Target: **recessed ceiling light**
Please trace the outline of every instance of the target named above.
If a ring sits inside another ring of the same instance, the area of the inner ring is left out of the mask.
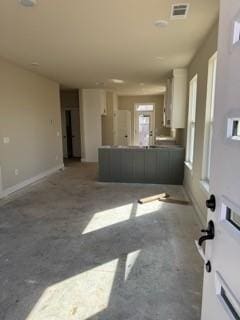
[[[159,28],[163,28],[167,26],[168,25],[168,21],[164,20],[158,20],[154,22],[154,25]]]
[[[124,83],[124,81],[120,79],[110,79],[110,81],[114,82],[112,83],[120,84]]]
[[[96,82],[96,85],[99,86],[104,86],[104,82]]]
[[[32,7],[37,4],[37,0],[19,0],[20,4],[21,4],[26,7]]]
[[[156,59],[161,61],[162,60],[166,59],[165,58],[161,56],[157,56]]]
[[[39,63],[37,62],[33,62],[32,61],[31,66],[36,67],[40,66],[39,65]]]

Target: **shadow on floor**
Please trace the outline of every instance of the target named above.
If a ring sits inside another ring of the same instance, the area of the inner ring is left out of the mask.
[[[1,265],[0,280],[2,284],[0,295],[0,320],[7,320],[66,320],[142,320],[196,320],[200,318],[200,310],[202,271],[202,266],[193,245],[193,241],[199,228],[194,219],[194,212],[192,206],[178,206],[156,202],[141,206],[135,201],[141,197],[166,191],[177,197],[183,197],[181,188],[177,186],[103,184],[95,182],[96,170],[93,165],[76,164],[21,193],[0,208],[0,243]]]

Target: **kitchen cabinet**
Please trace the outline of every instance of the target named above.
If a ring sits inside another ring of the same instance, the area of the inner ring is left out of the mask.
[[[167,81],[167,87],[165,97],[165,103],[164,122],[165,126],[174,129],[185,128],[186,119],[187,103],[187,69],[174,69],[171,77]]]

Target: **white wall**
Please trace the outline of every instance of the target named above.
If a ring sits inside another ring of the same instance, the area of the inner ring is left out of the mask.
[[[83,89],[81,92],[81,108],[82,124],[83,128],[82,133],[83,156],[82,161],[89,162],[98,162],[98,149],[102,144],[102,132],[101,109],[101,100],[102,90],[96,89]]]
[[[34,179],[59,168],[63,166],[62,159],[61,117],[60,112],[59,84],[38,75],[23,69],[0,58],[0,168],[2,179],[0,187],[2,183],[2,195],[7,193]],[[4,137],[9,139],[9,143],[4,143]]]

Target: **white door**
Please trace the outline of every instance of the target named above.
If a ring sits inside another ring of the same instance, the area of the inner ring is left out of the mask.
[[[118,122],[117,126],[118,134],[117,133],[118,140],[117,138],[118,144],[117,142],[118,145],[127,146],[131,144],[131,112],[126,110],[119,110],[117,116],[117,122]]]
[[[200,246],[206,245],[205,253],[202,254],[205,260],[203,293],[202,312],[202,320],[240,320],[240,123],[240,70],[240,0],[221,0],[220,21],[216,91],[212,150],[210,180],[210,191],[215,196],[216,202],[216,208],[209,209],[208,216],[208,223],[214,224],[214,238],[204,241]],[[214,207],[214,200],[207,204]]]
[[[64,158],[68,158],[67,144],[67,140],[66,125],[66,120],[65,109],[61,109],[61,113],[62,129],[62,135],[63,151],[63,156]]]
[[[80,124],[79,109],[77,108],[72,108],[71,111],[71,115],[72,133],[72,138],[73,152],[73,156],[76,157],[80,157],[81,155],[81,150],[80,131]]]
[[[154,127],[155,119],[154,115],[155,115],[154,111],[151,112],[145,111],[140,112],[136,111],[135,114],[135,131],[134,129],[135,137],[135,145],[146,146],[153,145],[154,143],[154,133],[155,129]]]

